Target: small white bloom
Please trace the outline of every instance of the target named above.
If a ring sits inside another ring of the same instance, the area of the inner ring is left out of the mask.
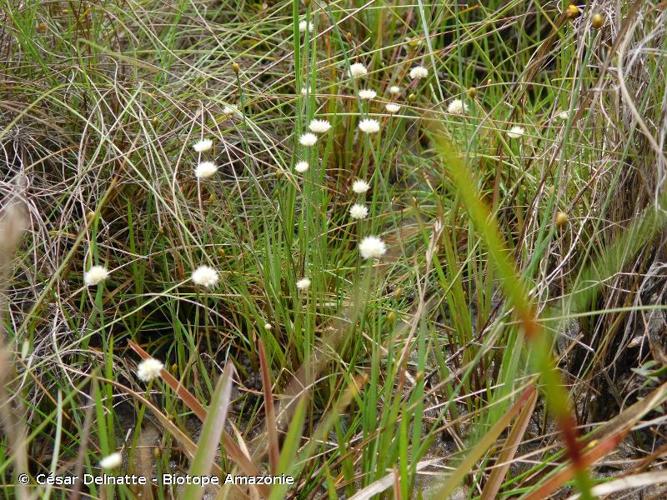
[[[307,31],[311,33],[314,31],[314,27],[313,23],[304,19],[299,22],[299,31],[303,33]]]
[[[362,119],[359,123],[359,129],[363,132],[369,134],[376,133],[380,130],[380,126],[378,121],[374,119]]]
[[[353,183],[352,188],[353,192],[358,194],[362,194],[367,192],[370,188],[370,186],[366,181],[362,180],[357,180]]]
[[[305,172],[309,169],[309,165],[307,161],[301,161],[297,162],[294,168],[296,172],[300,173],[304,173]]]
[[[264,328],[267,330],[272,330],[273,327],[272,324],[267,322],[266,324],[265,322]]]
[[[350,67],[348,73],[349,76],[353,78],[359,78],[365,76],[368,72],[366,67],[361,63],[353,63]]]
[[[96,285],[100,283],[108,278],[109,274],[108,270],[102,266],[97,265],[91,267],[90,270],[84,273],[84,281],[87,286],[92,286]]]
[[[401,93],[401,90],[399,86],[393,86],[389,87],[389,93],[393,95],[396,95]]]
[[[312,91],[308,85],[304,85],[301,89],[301,94],[305,96],[313,93],[312,92]]]
[[[329,131],[332,125],[326,120],[312,119],[309,125],[310,131],[314,133],[325,133]]]
[[[311,282],[310,278],[304,277],[296,282],[296,285],[297,289],[306,291],[310,286]]]
[[[299,139],[300,144],[307,147],[313,146],[317,141],[317,137],[315,134],[311,133],[306,133],[302,135],[301,135]]]
[[[448,113],[459,115],[465,114],[468,110],[468,106],[460,99],[453,99],[449,104],[447,108]]]
[[[201,179],[210,177],[217,172],[218,168],[214,163],[209,161],[205,161],[198,164],[195,170],[195,176]]]
[[[387,103],[385,106],[386,111],[393,114],[393,113],[397,113],[400,109],[402,107],[398,104],[394,103]]]
[[[368,213],[368,208],[361,204],[353,204],[349,211],[351,218],[356,219],[363,219],[367,217]]]
[[[224,115],[228,116],[235,115],[237,116],[241,116],[242,114],[235,105],[225,105],[222,111]]]
[[[159,377],[162,370],[164,366],[162,362],[156,359],[152,358],[148,358],[139,363],[137,370],[137,376],[141,381],[148,382],[155,379]]]
[[[193,149],[197,152],[203,152],[207,151],[211,149],[213,143],[211,139],[202,139],[193,145]]]
[[[428,69],[423,66],[419,65],[420,66],[416,66],[411,69],[409,75],[412,80],[416,80],[427,77],[428,75]]]
[[[362,89],[364,90],[360,90],[358,94],[361,99],[365,100],[369,100],[374,99],[377,95],[376,91],[375,91],[371,89]]]
[[[365,259],[374,258],[378,258],[382,256],[386,253],[386,245],[380,238],[373,236],[368,236],[363,239],[359,245],[359,249],[361,256]]]
[[[510,129],[507,133],[508,137],[515,139],[520,137],[524,135],[525,131],[522,127],[518,126],[514,126],[510,128]]]
[[[102,469],[114,469],[122,464],[122,456],[120,452],[115,452],[105,457],[100,460],[99,465]]]
[[[218,272],[214,269],[206,265],[202,265],[195,269],[191,277],[192,281],[197,285],[203,286],[207,288],[211,288],[217,285],[219,278]]]
[[[565,110],[558,113],[557,117],[561,120],[566,121],[569,117],[569,111]]]

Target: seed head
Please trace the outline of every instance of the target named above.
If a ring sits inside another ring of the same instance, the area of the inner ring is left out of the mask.
[[[137,376],[140,380],[144,382],[148,382],[155,379],[159,377],[162,370],[164,366],[162,362],[154,358],[148,358],[139,363],[137,370]]]
[[[317,136],[314,134],[309,132],[302,135],[301,135],[299,139],[299,143],[303,146],[308,147],[313,146],[317,141]]]
[[[359,249],[362,259],[378,258],[382,257],[386,252],[386,244],[379,238],[375,236],[368,236],[361,241],[359,245]]]

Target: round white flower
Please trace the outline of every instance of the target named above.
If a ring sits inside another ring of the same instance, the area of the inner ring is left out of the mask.
[[[326,120],[314,119],[310,121],[309,127],[310,131],[314,133],[325,133],[329,131],[332,125]]]
[[[368,208],[361,204],[353,204],[349,211],[351,218],[356,219],[363,219],[367,217],[368,213]]]
[[[120,466],[122,463],[122,456],[120,452],[115,452],[105,457],[100,460],[99,465],[102,469],[113,469]]]
[[[352,65],[351,63],[348,73],[348,75],[353,78],[359,78],[365,76],[368,72],[366,67],[361,63],[353,63]]]
[[[378,121],[374,119],[362,119],[359,123],[359,129],[363,132],[369,134],[377,133],[381,129]]]
[[[308,147],[313,146],[317,141],[317,136],[314,134],[309,132],[300,136],[299,141],[301,145]]]
[[[304,85],[301,89],[301,91],[300,91],[303,96],[305,96],[309,94],[312,94],[312,91],[308,85]]]
[[[203,152],[207,151],[211,149],[213,143],[211,139],[202,139],[193,145],[193,149],[197,152]]]
[[[311,280],[309,278],[305,277],[296,282],[296,285],[297,289],[305,291],[309,288],[311,284]]]
[[[468,110],[468,106],[460,99],[453,99],[449,104],[447,108],[448,113],[459,115],[465,114]]]
[[[152,358],[148,358],[139,363],[137,370],[137,376],[141,381],[148,382],[155,379],[159,377],[162,370],[164,366],[162,362],[156,359]]]
[[[401,93],[401,90],[399,86],[393,86],[389,87],[389,93],[393,95],[396,95]]]
[[[519,138],[524,135],[525,131],[523,127],[517,126],[512,126],[507,133],[508,137],[512,138],[513,139]]]
[[[314,31],[314,27],[313,23],[304,19],[299,22],[299,31],[303,33],[307,31],[311,33]]]
[[[393,114],[393,113],[397,113],[400,109],[402,107],[398,104],[394,103],[387,103],[385,106],[386,111]]]
[[[209,161],[205,161],[198,164],[195,170],[195,176],[201,179],[210,177],[217,172],[218,168],[214,163]]]
[[[359,245],[359,250],[362,258],[367,259],[374,258],[378,258],[382,256],[386,253],[386,245],[380,238],[373,236],[368,236],[361,241]]]
[[[273,327],[272,324],[267,322],[267,323],[264,324],[264,328],[269,331],[272,330]]]
[[[377,95],[376,91],[375,91],[371,89],[363,89],[358,92],[359,97],[364,100],[369,100],[374,99]]]
[[[218,272],[214,269],[206,265],[202,265],[197,268],[192,274],[191,278],[193,282],[197,285],[203,286],[207,288],[211,288],[217,285],[219,278]]]
[[[367,192],[370,188],[370,186],[366,181],[362,180],[357,180],[353,183],[352,188],[353,192],[358,194],[362,194]]]
[[[414,67],[410,70],[410,71],[409,75],[412,80],[416,80],[424,78],[428,76],[428,69],[423,66],[419,65]]]
[[[241,116],[242,114],[236,106],[232,105],[225,105],[222,110],[222,113],[227,116],[235,115],[237,116]]]
[[[304,173],[305,172],[309,169],[309,165],[307,161],[301,161],[297,162],[294,168],[296,172],[300,173]]]
[[[96,285],[100,283],[108,278],[109,274],[108,270],[102,266],[97,265],[91,267],[90,270],[84,273],[84,281],[87,286],[92,286]]]
[[[569,117],[569,111],[565,110],[558,113],[557,117],[561,120],[566,121]]]

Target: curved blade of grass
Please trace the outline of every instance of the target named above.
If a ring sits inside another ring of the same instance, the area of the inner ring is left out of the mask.
[[[488,499],[495,498],[510,467],[511,463],[527,428],[534,410],[537,399],[537,393],[533,392],[530,396],[529,401],[523,406],[514,426],[511,431],[504,448],[498,457],[496,463],[501,464],[493,469],[481,495],[481,499]]]
[[[474,466],[474,465],[497,440],[499,436],[512,420],[531,400],[535,398],[535,387],[531,386],[524,390],[512,407],[496,422],[471,450],[458,466],[447,478],[445,482],[432,496],[432,498],[448,498]]]
[[[547,404],[556,421],[567,446],[568,454],[575,466],[577,486],[585,500],[591,499],[590,491],[591,483],[587,470],[581,462],[581,446],[577,438],[576,421],[573,417],[568,395],[561,383],[551,352],[551,344],[537,319],[534,305],[529,297],[528,288],[512,261],[496,221],[482,201],[476,188],[478,184],[462,158],[446,138],[445,132],[434,125],[431,136],[437,152],[451,177],[476,230],[486,245],[491,265],[496,269],[503,291],[519,322],[526,339],[532,346],[532,363],[541,375]]]
[[[224,428],[230,402],[234,368],[232,363],[228,361],[218,381],[206,419],[200,437],[195,455],[191,463],[190,472],[191,476],[202,476],[210,474]],[[185,498],[201,499],[204,490],[201,486],[194,484],[189,484],[184,493]]]

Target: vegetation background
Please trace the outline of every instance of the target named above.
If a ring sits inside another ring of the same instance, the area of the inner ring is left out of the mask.
[[[566,497],[664,498],[667,299],[666,269],[667,3],[644,0],[583,2],[495,0],[481,2],[311,1],[0,0],[0,186],[3,192],[0,251],[4,317],[0,402],[0,494],[7,498],[446,498],[531,498]],[[123,459],[109,474],[289,474],[297,483],[290,487],[63,486],[35,484],[37,474],[101,474],[100,461],[118,451]],[[328,120],[332,127],[309,148],[298,143],[313,118]],[[357,246],[367,235],[380,237],[388,250],[380,258],[362,259]],[[137,365],[148,356],[165,363],[159,378],[146,382],[137,378]],[[201,264],[218,271],[216,286],[197,286],[190,277]],[[108,279],[87,287],[83,275],[95,264],[109,270]],[[219,167],[211,177],[195,177],[195,167],[204,160]],[[377,120],[381,131],[367,135],[357,128],[361,119]],[[353,220],[348,212],[355,202],[368,208],[368,217]],[[348,68],[363,63],[368,74],[351,79]],[[370,183],[366,194],[350,189],[358,178]],[[212,149],[197,153],[193,144],[211,138]],[[417,65],[427,69],[427,77],[410,78]],[[360,99],[360,89],[375,90],[374,99]],[[304,173],[293,168],[301,160],[310,165]]]

